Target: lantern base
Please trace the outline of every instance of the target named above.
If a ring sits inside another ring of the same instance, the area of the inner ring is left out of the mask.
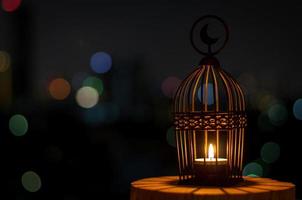
[[[244,177],[245,180],[234,186],[225,187],[217,186],[212,186],[180,185],[178,183],[179,176],[165,176],[163,177],[159,177],[147,178],[135,181],[131,183],[131,193],[130,200],[153,200],[157,199],[172,200],[226,200],[234,199],[239,200],[284,200],[295,200],[295,185],[291,183],[278,181],[266,178],[258,178]]]
[[[206,165],[194,164],[194,175],[192,179],[193,180],[187,181],[191,184],[197,185],[216,186],[222,186],[233,185],[237,184],[243,180],[244,179],[240,176],[235,177],[231,175],[230,176],[228,165]]]

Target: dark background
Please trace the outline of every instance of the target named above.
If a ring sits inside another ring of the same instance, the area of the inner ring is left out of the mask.
[[[300,135],[302,123],[293,116],[292,107],[296,99],[301,98],[302,70],[300,62],[302,41],[301,6],[292,2],[269,3],[257,2],[239,2],[188,0],[184,1],[156,0],[133,1],[111,0],[23,0],[19,9],[11,13],[0,10],[0,49],[10,53],[12,59],[11,100],[1,106],[0,122],[1,196],[9,195],[9,199],[106,199],[110,198],[129,199],[129,190],[131,181],[145,177],[177,174],[176,149],[167,143],[166,134],[172,124],[171,115],[171,99],[164,96],[161,90],[161,84],[167,77],[174,76],[182,79],[192,71],[202,57],[190,46],[189,33],[194,20],[206,14],[215,14],[226,20],[230,28],[230,42],[218,57],[224,69],[240,80],[247,92],[249,123],[246,142],[246,152],[245,163],[259,159],[262,145],[270,141],[279,143],[281,151],[280,158],[273,164],[264,166],[265,170],[264,176],[296,183],[298,198],[302,195],[300,190],[302,174],[300,160],[301,146]],[[119,116],[113,121],[101,122],[96,125],[87,124],[82,118],[83,109],[75,103],[75,89],[65,101],[52,100],[48,93],[47,85],[52,78],[63,77],[71,82],[74,75],[79,72],[85,72],[101,78],[104,83],[104,94],[100,101],[113,103],[119,110]],[[262,112],[257,103],[262,96],[269,94],[287,108],[288,116],[282,125],[274,126],[264,116],[264,123],[258,122]],[[97,75],[89,67],[90,56],[97,51],[109,52],[113,60],[112,68],[107,74]],[[11,134],[8,128],[9,118],[16,113],[21,113],[26,116],[29,123],[29,129],[25,136],[17,137]],[[42,187],[37,193],[30,193],[24,190],[20,181],[22,174],[31,169],[41,175]],[[8,85],[0,85],[0,90],[7,89]]]

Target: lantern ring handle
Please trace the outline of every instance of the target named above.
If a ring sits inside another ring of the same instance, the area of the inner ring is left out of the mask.
[[[225,47],[229,39],[229,29],[227,25],[223,19],[215,15],[207,15],[203,16],[197,20],[196,20],[191,29],[190,34],[190,38],[191,44],[195,50],[199,53],[203,55],[210,56],[216,55],[218,53]],[[225,38],[223,43],[221,47],[216,50],[217,51],[212,52],[211,45],[217,42],[218,40],[218,38],[212,38],[207,35],[207,28],[208,24],[201,28],[200,35],[201,41],[208,45],[208,52],[206,52],[200,49],[195,43],[193,38],[194,34],[194,31],[197,27],[198,23],[208,18],[217,20],[218,21],[223,25],[225,33]]]

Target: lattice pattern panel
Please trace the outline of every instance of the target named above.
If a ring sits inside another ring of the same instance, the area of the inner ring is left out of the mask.
[[[247,126],[247,119],[246,114],[239,112],[235,113],[176,113],[174,119],[174,123],[176,130],[204,130],[219,129],[224,130],[222,129],[242,128]]]

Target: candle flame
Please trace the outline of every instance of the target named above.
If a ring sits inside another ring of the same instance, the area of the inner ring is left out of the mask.
[[[213,160],[214,158],[214,148],[212,144],[209,145],[208,156],[210,160]]]

